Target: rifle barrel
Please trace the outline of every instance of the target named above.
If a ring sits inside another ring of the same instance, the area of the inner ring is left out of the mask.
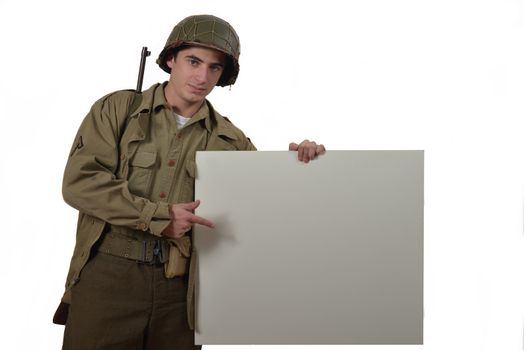
[[[138,77],[136,92],[141,92],[142,88],[144,73],[146,61],[147,57],[149,56],[151,52],[144,46],[142,49]]]

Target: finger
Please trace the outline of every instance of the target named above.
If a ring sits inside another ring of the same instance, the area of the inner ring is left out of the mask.
[[[302,161],[307,162],[305,158],[306,157],[306,153],[305,149],[308,142],[310,142],[307,140],[305,140],[301,142],[298,148],[298,157],[299,161]]]
[[[194,215],[190,218],[190,222],[206,226],[210,228],[214,228],[215,227],[213,223],[210,221],[201,217]]]
[[[195,205],[193,209],[195,209],[200,206],[201,201],[197,199],[198,200],[196,200],[192,203],[195,203]]]
[[[307,158],[310,160],[314,159],[316,155],[316,143],[313,141],[312,141],[307,144],[306,152],[307,154]]]
[[[180,228],[180,229],[175,231],[174,233],[174,237],[176,238],[180,238],[184,236],[187,231],[188,233],[189,229],[184,229]]]
[[[289,144],[289,150],[292,151],[297,151],[299,147],[299,145],[293,142]]]
[[[299,146],[298,151],[298,155],[297,153],[298,159],[299,161],[303,161],[304,159],[304,148],[301,146]]]
[[[176,230],[175,230],[179,235],[187,232],[191,230],[192,226],[193,225],[189,225],[185,224],[186,225],[180,225],[180,227]]]
[[[323,154],[327,151],[326,150],[323,144],[319,144],[318,146],[317,144],[317,151],[316,149],[317,155],[319,155]]]
[[[192,211],[197,208],[200,204],[200,200],[195,200],[195,201],[187,203],[183,206],[183,208],[189,211]]]
[[[310,149],[311,151],[312,144],[314,144],[314,142],[310,142],[309,140],[304,140],[302,144],[303,152],[302,156],[302,160],[304,163],[308,163],[312,158]]]
[[[311,146],[308,151],[310,152],[308,153],[309,159],[314,159],[316,156],[317,155],[316,150],[316,144],[313,142],[312,148]]]

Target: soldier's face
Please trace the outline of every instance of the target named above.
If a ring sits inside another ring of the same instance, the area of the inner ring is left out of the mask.
[[[213,49],[201,47],[191,47],[181,50],[172,58],[166,63],[171,69],[170,79],[169,83],[172,84],[173,90],[177,96],[185,102],[190,104],[197,103],[201,103],[205,98],[213,89],[222,75],[226,61],[225,54],[219,51]]]

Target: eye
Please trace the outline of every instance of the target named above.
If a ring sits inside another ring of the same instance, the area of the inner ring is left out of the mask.
[[[197,66],[199,62],[199,61],[193,58],[188,58],[188,63],[192,66]]]
[[[222,66],[216,65],[218,66],[211,66],[210,68],[212,72],[221,72],[222,70]]]

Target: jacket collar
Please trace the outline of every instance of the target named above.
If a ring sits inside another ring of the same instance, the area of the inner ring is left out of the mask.
[[[232,127],[231,122],[217,112],[213,107],[210,102],[206,100],[206,102],[209,108],[209,117],[205,121],[206,129],[211,133],[213,129],[216,129],[217,134],[220,136],[225,136],[233,140],[238,140],[238,138]]]
[[[167,82],[155,84],[141,93],[142,98],[138,107],[130,117],[133,117],[139,114],[145,114],[150,115],[151,111],[155,111],[160,108],[168,108],[164,93],[164,88]],[[215,110],[210,102],[206,99],[202,108],[208,108],[208,114],[204,119],[204,124],[209,133],[215,132],[219,135],[225,136],[234,140],[239,140],[233,129],[230,122],[216,111]]]
[[[162,84],[158,83],[153,85],[148,89],[140,93],[141,99],[140,103],[136,109],[132,113],[131,118],[139,114],[150,114],[150,111],[155,109],[162,105],[165,105],[165,98],[163,95],[163,88],[160,88]]]

